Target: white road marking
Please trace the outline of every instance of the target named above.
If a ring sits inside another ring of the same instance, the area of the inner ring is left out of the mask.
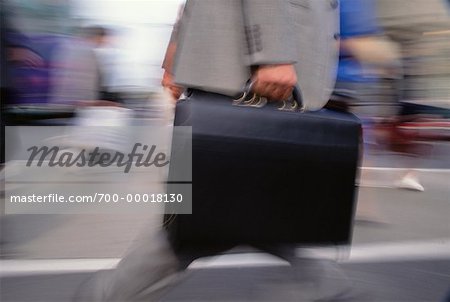
[[[51,274],[66,273],[89,272],[94,272],[100,270],[114,268],[120,260],[119,258],[106,258],[102,259],[30,259],[0,260],[0,277],[22,275],[32,275]]]
[[[349,249],[344,247],[338,248],[313,248],[301,249],[303,255],[322,258],[334,259],[341,263],[367,263],[403,261],[434,260],[450,260],[450,238],[443,238],[428,241],[384,242],[356,245]],[[0,260],[0,277],[5,277],[73,273],[85,273],[114,268],[120,260],[119,258],[107,258],[103,259],[30,259]],[[284,266],[290,265],[286,261],[271,255],[263,253],[241,253],[222,255],[199,259],[190,265],[190,269],[215,268]]]

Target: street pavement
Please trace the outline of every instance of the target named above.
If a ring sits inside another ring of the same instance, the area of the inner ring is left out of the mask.
[[[354,296],[340,301],[442,301],[450,287],[450,172],[449,146],[443,143],[434,147],[433,152],[419,161],[400,154],[384,153],[368,156],[364,159],[359,181],[358,205],[354,227],[352,249],[339,248],[309,247],[313,256],[335,259],[353,285]],[[150,213],[117,215],[7,215],[2,217],[2,244],[0,264],[1,301],[70,301],[79,285],[98,270],[113,268],[141,229],[149,232],[157,230],[161,224],[160,216]],[[294,283],[290,275],[291,268],[282,260],[256,251],[238,250],[229,255],[208,259],[201,259],[190,266],[190,278],[175,287],[164,297],[164,301],[302,301],[301,287]],[[416,168],[421,182],[425,188],[424,192],[411,191],[395,187],[395,181],[409,168]]]
[[[390,301],[394,302],[407,301],[413,302],[432,301],[444,301],[445,294],[448,289],[450,265],[448,260],[444,261],[429,260],[429,261],[410,261],[351,264],[340,265],[355,289],[352,299],[331,301],[379,302]],[[290,278],[289,266],[268,266],[267,267],[223,268],[196,269],[188,279],[176,287],[161,300],[165,302],[177,301],[302,301],[298,284],[294,284]],[[68,274],[48,274],[37,276],[27,276],[2,278],[2,301],[39,302],[69,302],[80,284],[92,275],[89,273],[72,273]]]

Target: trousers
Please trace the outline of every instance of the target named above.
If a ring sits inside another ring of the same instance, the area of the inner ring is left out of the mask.
[[[209,250],[205,249],[179,252],[174,250],[168,240],[166,232],[162,230],[153,234],[146,232],[141,233],[135,242],[122,259],[114,270],[97,272],[94,276],[82,284],[76,295],[74,301],[80,302],[84,301],[97,302],[119,302],[164,301],[164,297],[170,290],[193,272],[186,268],[197,258],[216,255],[225,251],[227,247]],[[312,301],[326,297],[333,297],[347,295],[351,289],[347,278],[334,261],[300,256],[295,246],[277,245],[273,246],[256,246],[260,250],[279,257],[287,261],[291,264],[293,280],[299,284],[302,301]]]

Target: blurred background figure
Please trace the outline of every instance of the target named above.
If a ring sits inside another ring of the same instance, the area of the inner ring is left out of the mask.
[[[364,140],[366,153],[376,145],[376,141],[372,134],[376,124],[383,123],[393,118],[399,110],[398,95],[396,83],[402,73],[400,52],[398,46],[384,35],[383,30],[379,25],[376,13],[376,0],[342,0],[341,5],[341,41],[340,46],[341,50],[335,95],[342,98],[348,110],[358,115],[364,122]]]
[[[77,50],[67,51],[72,43],[84,41],[87,33],[78,30],[94,24],[108,30],[108,42],[95,45],[96,58],[103,71],[102,76],[101,99],[106,100],[121,101],[142,116],[153,110],[159,114],[166,110],[160,100],[160,80],[162,75],[160,67],[172,26],[177,14],[177,9],[183,0],[175,0],[158,2],[150,1],[99,1],[39,0],[30,2],[19,0],[2,0],[2,7],[2,29],[2,33],[9,33],[2,36],[2,47],[13,44],[26,51],[13,52],[15,58],[2,66],[2,76],[8,74],[9,108],[8,113],[23,117],[25,105],[39,105],[41,112],[44,110],[61,111],[62,107],[55,94],[62,94],[61,79],[56,82],[58,87],[52,87],[55,77],[67,72],[68,62],[61,62]],[[29,57],[19,65],[13,62],[18,62],[19,56],[25,54]],[[6,60],[6,52],[2,52],[2,59]],[[27,108],[26,114],[29,118],[31,109]],[[6,86],[6,81],[2,81],[2,86]],[[16,106],[21,106],[20,114]],[[82,44],[77,43],[78,51]],[[3,43],[4,39],[10,43]],[[76,82],[82,80],[75,78]]]
[[[401,56],[398,45],[386,37],[378,23],[375,0],[342,0],[340,8],[341,28],[340,52],[337,81],[332,102],[336,101],[342,104],[344,108],[360,117],[363,122],[364,158],[365,164],[374,165],[368,161],[368,154],[372,153],[379,144],[374,132],[378,125],[388,123],[396,116],[400,108],[398,96],[397,83],[402,74],[401,61]],[[357,220],[384,221],[384,217],[380,217],[377,203],[373,197],[358,205]]]
[[[378,11],[379,21],[388,36],[400,46],[402,62],[404,67],[399,93],[401,104],[400,110],[393,121],[380,127],[380,141],[384,141],[392,151],[410,154],[416,163],[430,154],[439,142],[448,140],[450,136],[449,120],[450,114],[450,62],[450,19],[445,0],[419,1],[394,1],[378,0]],[[418,180],[417,175],[414,171],[410,171],[395,184],[399,187],[421,191],[425,190]]]
[[[53,53],[68,34],[71,26],[70,9],[68,1],[64,0],[51,1],[45,0],[32,1],[4,0],[2,4],[2,26],[3,30],[2,39],[5,39],[5,46],[9,48],[7,64],[6,68],[9,90],[8,104],[34,104],[47,102],[50,88],[49,76],[51,71]]]
[[[449,71],[448,60],[448,38],[444,29],[448,27],[448,16],[444,8],[445,3],[439,0],[425,3],[419,1],[415,2],[371,0],[342,0],[341,5],[341,52],[335,98],[345,99],[346,108],[358,115],[365,121],[364,132],[366,165],[376,165],[377,153],[387,151],[411,157],[407,162],[400,161],[399,166],[407,164],[410,168],[419,167],[421,158],[430,154],[432,148],[431,144],[416,143],[418,141],[448,139],[448,98],[448,85],[442,84],[450,80],[448,76]],[[380,186],[392,186],[419,191],[425,190],[414,169],[410,169],[396,179],[383,180],[375,185]],[[419,128],[424,135],[417,135]],[[425,32],[433,28],[438,31]],[[430,120],[432,114],[435,120]]]
[[[79,29],[77,34],[61,48],[55,59],[57,68],[52,77],[52,103],[64,103],[72,105],[89,102],[93,104],[107,104],[98,102],[108,96],[103,83],[104,71],[101,62],[96,53],[96,49],[105,45],[107,41],[109,34],[106,28],[99,26],[87,26]]]
[[[35,1],[1,0],[1,85],[1,122],[2,126],[1,135],[1,163],[4,163],[4,128],[7,117],[5,111],[7,107],[27,103],[43,103],[47,102],[49,87],[49,75],[51,67],[51,54],[58,44],[57,42],[64,33],[69,25],[67,0],[49,1],[41,0]]]
[[[384,35],[383,30],[379,25],[376,13],[376,0],[343,0],[341,4],[341,49],[337,83],[335,93],[349,98],[348,102],[349,110],[366,119],[366,122],[373,122],[388,118],[397,113],[398,109],[398,98],[395,87],[395,80],[402,75],[401,58],[398,45]]]

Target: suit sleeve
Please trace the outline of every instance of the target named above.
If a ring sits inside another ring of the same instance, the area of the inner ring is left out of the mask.
[[[290,24],[291,20],[289,9],[289,0],[242,0],[244,18],[245,32],[247,43],[247,62],[251,65],[280,64],[291,64],[296,63],[298,57],[293,29]]]
[[[179,9],[176,21],[173,27],[171,35],[168,46],[166,50],[165,56],[162,64],[162,68],[168,72],[172,73],[173,69],[173,61],[175,56],[180,27],[181,25],[181,20],[185,9],[184,5],[179,8]]]

